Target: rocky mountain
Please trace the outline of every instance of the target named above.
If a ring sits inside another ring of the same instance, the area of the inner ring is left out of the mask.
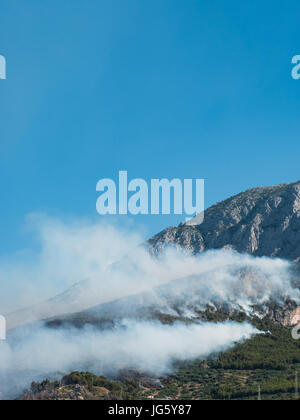
[[[247,253],[257,256],[277,257],[298,262],[300,258],[300,182],[268,187],[261,187],[248,190],[213,206],[206,210],[203,223],[198,225],[197,217],[186,223],[183,223],[177,227],[170,227],[149,240],[150,249],[153,254],[159,254],[166,246],[173,245],[182,247],[196,254],[209,249],[217,249],[230,248],[241,253]]]
[[[158,254],[168,246],[179,246],[195,254],[201,253],[206,250],[230,248],[240,253],[247,253],[256,256],[278,257],[298,262],[300,261],[300,182],[269,187],[254,188],[213,206],[206,210],[203,223],[199,224],[199,216],[176,227],[170,227],[157,235],[149,241],[151,254]],[[107,320],[107,314],[114,314],[119,318],[131,316],[152,315],[156,312],[160,314],[170,315],[170,301],[173,311],[172,316],[179,317],[184,316],[183,306],[188,311],[192,311],[199,306],[199,297],[204,295],[203,291],[185,284],[191,279],[178,278],[178,283],[183,290],[176,291],[177,297],[170,292],[168,286],[147,294],[140,294],[137,290],[129,292],[123,300],[114,298],[103,300],[102,291],[92,281],[86,280],[75,285],[64,293],[55,297],[32,308],[7,315],[8,328],[40,319],[46,319],[60,316],[67,313],[79,313],[94,307],[99,307],[96,316],[97,320]],[[293,318],[296,307],[287,308],[286,316],[270,313],[273,319],[281,317],[282,323],[292,324],[288,317]],[[205,274],[204,285],[213,278],[213,272]],[[254,282],[259,278],[258,284],[262,283],[263,276],[254,272]],[[84,314],[83,319],[93,319],[95,314],[91,311],[88,315]],[[236,276],[244,285],[244,278],[249,278],[249,274],[241,278],[237,271]],[[184,299],[184,305],[178,301],[177,295]],[[191,296],[186,296],[185,290],[191,290]],[[197,276],[195,284],[201,284]],[[173,287],[177,283],[172,281]],[[297,272],[296,279],[300,278]],[[81,315],[78,322],[81,323]],[[250,269],[251,277],[253,273]],[[191,301],[196,298],[196,302]]]

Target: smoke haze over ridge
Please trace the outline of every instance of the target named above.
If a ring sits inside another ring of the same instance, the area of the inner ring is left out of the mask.
[[[115,374],[121,369],[137,369],[142,372],[154,375],[164,375],[172,372],[173,362],[191,360],[198,358],[205,358],[212,353],[218,352],[228,349],[236,342],[249,338],[258,332],[254,327],[246,323],[241,324],[232,322],[213,324],[206,323],[189,325],[178,323],[171,325],[163,325],[157,322],[149,322],[124,320],[117,329],[113,330],[102,331],[89,327],[82,330],[72,329],[50,330],[42,326],[37,326],[31,330],[26,328],[14,334],[14,338],[6,342],[0,342],[0,394],[5,396],[10,389],[17,386],[19,390],[30,385],[31,381],[44,378],[57,372],[65,373],[75,370],[88,370],[100,375],[110,375]]]
[[[46,298],[55,292],[59,293],[74,283],[78,285],[48,302],[47,310],[50,316],[71,312],[76,308],[85,309],[105,304],[109,305],[111,318],[117,317],[120,304],[131,306],[131,299],[141,299],[142,306],[146,303],[171,314],[175,304],[182,307],[183,315],[193,319],[193,309],[209,304],[224,303],[250,311],[252,305],[264,304],[271,300],[280,302],[288,298],[299,301],[299,290],[294,284],[291,263],[280,259],[260,258],[239,254],[226,250],[211,251],[195,256],[178,249],[169,249],[157,258],[153,258],[144,246],[139,246],[143,241],[141,236],[116,227],[81,223],[66,224],[59,221],[42,218],[36,224],[41,242],[41,250],[27,265],[12,258],[10,262],[0,263],[0,275],[3,285],[3,292],[0,299],[1,305],[6,304],[17,290],[20,296],[15,300],[21,303],[24,290],[33,291],[32,301],[28,300],[27,305]],[[15,377],[18,384],[27,385],[35,378],[43,378],[47,375],[56,372],[66,373],[71,370],[86,369],[97,373],[110,374],[121,368],[131,368],[145,370],[153,374],[165,374],[171,371],[173,362],[205,357],[212,353],[225,350],[235,343],[258,333],[252,325],[227,322],[218,324],[198,323],[191,325],[176,323],[170,326],[160,324],[156,321],[141,320],[138,315],[130,319],[120,317],[117,330],[100,331],[88,326],[80,330],[59,328],[54,330],[46,329],[43,323],[19,327],[8,334],[8,341],[0,343],[0,380],[3,392],[8,392],[7,384],[12,384]],[[35,315],[39,320],[39,310]]]
[[[42,318],[70,312],[74,312],[129,296],[152,291],[175,280],[185,279],[194,276],[193,287],[199,296],[203,296],[203,304],[213,300],[237,303],[245,305],[259,303],[272,299],[288,297],[299,300],[299,290],[292,285],[291,263],[279,259],[257,258],[228,251],[211,251],[195,256],[177,249],[169,249],[158,258],[152,258],[145,247],[139,245],[145,241],[141,235],[117,226],[86,223],[82,222],[64,223],[58,220],[34,216],[31,221],[40,241],[40,250],[27,259],[28,251],[23,258],[12,256],[8,259],[0,259],[0,280],[1,284],[0,313],[7,314],[26,307],[30,308],[57,295],[59,296],[47,302],[46,308],[42,305],[36,308],[36,318],[40,314]],[[240,276],[247,269],[252,276]],[[17,325],[17,315],[13,321]],[[187,286],[183,282],[181,289]],[[174,283],[174,287],[181,287]]]

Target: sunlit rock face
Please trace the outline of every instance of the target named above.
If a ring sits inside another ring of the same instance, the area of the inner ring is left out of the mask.
[[[277,257],[297,262],[300,262],[300,182],[269,187],[254,188],[213,206],[206,210],[203,224],[197,225],[197,217],[177,227],[170,227],[157,235],[149,241],[151,253],[157,254],[170,245],[180,246],[193,253],[199,253],[209,249],[216,249],[229,248],[241,253],[247,253],[257,256]]]

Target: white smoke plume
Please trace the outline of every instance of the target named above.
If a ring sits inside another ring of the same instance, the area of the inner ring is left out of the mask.
[[[53,330],[42,327],[35,327],[32,331],[28,329],[22,330],[15,334],[12,340],[0,343],[0,397],[5,397],[12,387],[27,387],[33,379],[44,378],[48,375],[57,372],[69,372],[75,370],[89,370],[98,374],[109,375],[117,373],[121,369],[134,369],[154,375],[164,375],[171,372],[173,362],[191,360],[198,358],[205,358],[212,353],[219,352],[229,348],[236,342],[249,338],[258,332],[254,327],[246,323],[242,324],[228,322],[217,324],[200,324],[186,325],[179,323],[172,325],[163,325],[157,322],[141,322],[124,320],[117,330],[101,331],[87,327],[82,330],[71,329]]]
[[[170,372],[173,360],[188,360],[205,357],[211,353],[226,349],[236,342],[255,334],[256,330],[247,324],[222,323],[217,325],[205,324],[164,326],[158,323],[139,320],[139,309],[148,307],[166,313],[193,317],[195,309],[204,309],[207,304],[224,304],[250,312],[253,305],[264,304],[271,300],[281,302],[288,298],[300,301],[299,289],[295,286],[291,263],[277,259],[256,258],[227,251],[211,251],[195,257],[183,251],[170,249],[158,258],[151,257],[146,248],[140,245],[145,241],[141,236],[123,228],[79,222],[67,223],[36,216],[33,223],[41,246],[37,253],[24,252],[16,258],[0,259],[0,314],[6,314],[9,330],[14,326],[64,314],[88,309],[95,315],[107,314],[121,324],[117,330],[101,331],[86,327],[82,329],[48,329],[42,326],[19,326],[17,330],[8,331],[8,342],[0,342],[0,383],[3,392],[8,392],[8,387],[15,379],[17,384],[26,385],[34,378],[60,371],[65,374],[70,370],[86,369],[106,373],[122,368],[134,368],[158,374]],[[29,309],[19,311],[25,305]]]
[[[23,253],[24,259],[11,257],[9,261],[0,260],[0,281],[1,285],[0,304],[0,314],[7,315],[8,329],[19,324],[62,314],[80,311],[91,307],[123,298],[148,292],[147,298],[149,304],[161,304],[169,311],[170,296],[176,300],[176,296],[183,298],[192,305],[200,307],[209,303],[226,303],[236,307],[241,306],[247,310],[253,305],[264,303],[271,299],[280,300],[290,298],[299,301],[299,289],[292,286],[291,263],[278,259],[256,258],[227,251],[210,251],[195,257],[178,250],[170,249],[158,259],[152,258],[145,247],[139,246],[145,241],[141,236],[127,229],[111,226],[79,222],[67,223],[36,216],[31,218],[31,224],[34,228],[40,241],[40,251],[28,258],[29,251]],[[166,284],[170,285],[162,291],[156,289]],[[26,311],[16,311],[28,306]]]

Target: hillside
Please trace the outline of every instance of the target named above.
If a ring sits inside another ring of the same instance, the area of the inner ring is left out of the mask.
[[[59,381],[51,382],[47,380],[40,383],[33,383],[30,389],[22,395],[20,399],[33,400],[101,400],[106,399],[117,400],[128,399],[143,400],[152,395],[156,399],[164,400],[169,399],[201,399],[216,400],[221,399],[252,400],[258,398],[258,390],[260,386],[262,399],[273,400],[289,400],[297,398],[295,394],[295,373],[300,370],[300,343],[292,339],[290,329],[274,324],[269,321],[264,322],[258,319],[252,321],[255,325],[269,333],[254,337],[215,357],[211,357],[207,361],[199,360],[177,364],[172,375],[159,378],[146,377],[137,372],[123,371],[114,381],[85,372],[75,372],[64,377]],[[225,314],[214,314],[212,320],[222,320]]]

